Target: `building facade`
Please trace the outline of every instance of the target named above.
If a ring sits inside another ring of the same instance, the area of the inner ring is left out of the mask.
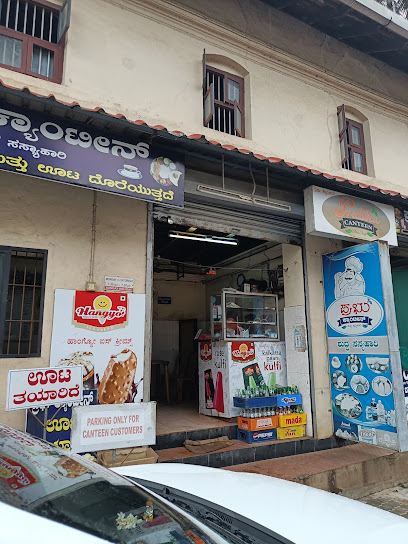
[[[8,370],[49,367],[55,289],[84,290],[87,282],[96,283],[96,291],[103,291],[105,275],[134,278],[134,293],[147,294],[143,397],[149,399],[151,366],[157,332],[151,333],[152,321],[208,320],[207,295],[227,284],[202,285],[207,272],[184,271],[180,282],[166,283],[175,269],[166,269],[154,253],[154,222],[189,226],[271,242],[269,259],[281,270],[286,293],[280,311],[298,316],[282,325],[286,333],[289,383],[299,384],[310,421],[307,432],[320,439],[334,434],[321,255],[343,249],[343,240],[306,234],[303,190],[310,185],[401,208],[408,192],[405,176],[405,151],[408,139],[407,69],[370,54],[305,22],[295,13],[286,13],[278,2],[255,0],[227,0],[221,2],[112,0],[75,0],[71,2],[7,1],[2,4],[0,59],[1,126],[12,124],[10,112],[33,112],[49,123],[77,123],[118,141],[156,145],[181,156],[184,167],[185,211],[155,198],[121,198],[107,187],[87,191],[55,176],[59,184],[11,167],[0,173],[0,243],[4,256],[3,279],[13,272],[12,262],[17,262],[24,279],[18,284],[15,271],[2,293],[3,342],[0,369],[0,420],[23,429],[24,411],[5,412]],[[22,259],[29,255],[41,260],[41,281],[36,289],[29,286]],[[300,352],[287,346],[296,323],[305,326],[307,346]],[[408,40],[408,27],[402,17],[393,15],[397,38]],[[358,16],[386,17],[387,10],[373,1],[372,11]],[[15,313],[7,306],[13,293],[20,297]],[[24,298],[30,290],[33,302],[25,315]],[[170,296],[173,306],[159,305],[158,296]]]

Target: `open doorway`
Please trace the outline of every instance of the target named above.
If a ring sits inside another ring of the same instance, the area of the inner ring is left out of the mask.
[[[277,315],[281,322],[281,340],[284,334],[283,318],[284,298],[282,248],[281,243],[214,231],[194,226],[178,225],[171,222],[155,221],[153,298],[152,383],[151,398],[158,401],[158,423],[160,423],[160,414],[166,412],[170,414],[164,425],[174,425],[174,414],[177,414],[178,424],[188,426],[187,419],[197,415],[194,425],[198,424],[197,416],[203,418],[208,426],[219,426],[219,420],[198,415],[199,386],[198,357],[199,340],[211,340],[211,298],[226,289],[240,291],[249,290],[267,294],[275,293],[278,301]]]

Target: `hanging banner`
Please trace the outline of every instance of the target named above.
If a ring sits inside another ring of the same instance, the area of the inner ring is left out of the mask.
[[[305,203],[306,231],[309,234],[333,238],[347,239],[351,238],[368,242],[379,240],[387,241],[390,246],[398,246],[397,238],[394,208],[391,206],[340,193],[326,188],[311,186],[304,191]]]
[[[87,188],[155,202],[160,202],[171,206],[184,207],[184,165],[182,156],[142,141],[126,142],[116,139],[110,134],[101,132],[89,125],[78,123],[41,113],[10,106],[10,109],[0,109],[0,169]]]
[[[143,397],[145,302],[145,295],[91,292],[57,289],[55,293],[54,313],[50,360],[50,367],[67,366],[71,368],[81,364],[83,371],[83,387],[87,390],[97,389],[98,404],[119,404],[142,401]]]
[[[398,442],[389,345],[384,307],[384,298],[381,273],[381,267],[378,242],[353,247],[331,254],[323,255],[323,271],[331,385],[334,431],[338,437],[366,442],[393,449],[398,449]]]

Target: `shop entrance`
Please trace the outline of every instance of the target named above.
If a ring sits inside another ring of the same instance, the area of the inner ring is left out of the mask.
[[[194,224],[176,224],[170,217],[159,221],[156,217],[154,234],[153,318],[151,399],[158,401],[157,418],[157,432],[176,432],[204,427],[219,427],[230,422],[230,415],[226,409],[224,413],[212,414],[220,417],[207,417],[199,413],[199,390],[207,384],[199,382],[199,345],[221,333],[212,322],[214,303],[225,289],[244,294],[274,295],[276,309],[275,326],[266,326],[256,322],[258,318],[249,311],[242,317],[237,317],[237,304],[232,301],[227,302],[226,323],[236,321],[229,326],[228,333],[243,341],[262,340],[266,342],[285,341],[284,309],[285,303],[282,245],[279,241],[267,240],[201,228],[198,221]],[[241,318],[253,322],[249,325],[240,322]],[[215,390],[217,378],[215,374],[212,382]],[[266,315],[259,317],[267,322]]]

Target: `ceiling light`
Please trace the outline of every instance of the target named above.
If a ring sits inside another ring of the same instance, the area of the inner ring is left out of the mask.
[[[232,238],[221,237],[196,234],[189,234],[188,232],[184,232],[170,231],[169,233],[169,237],[188,240],[206,242],[222,244],[229,245],[237,245],[238,241]]]
[[[288,205],[262,199],[253,195],[249,195],[226,190],[219,188],[211,186],[202,185],[198,185],[196,190],[205,193],[220,196],[227,199],[269,208],[282,211],[291,212],[291,206]]]

